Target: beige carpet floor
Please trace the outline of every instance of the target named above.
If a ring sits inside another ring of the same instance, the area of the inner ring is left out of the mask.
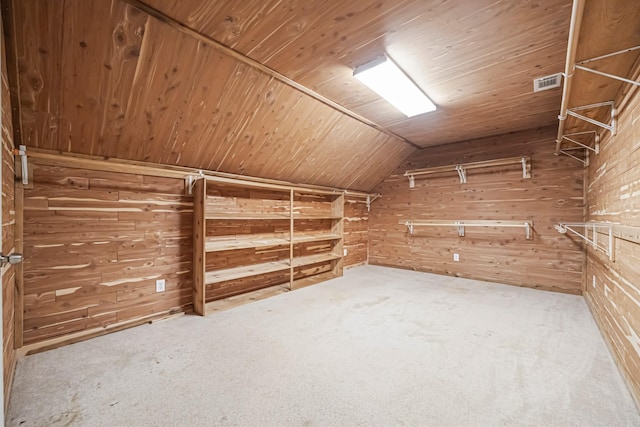
[[[463,279],[365,265],[348,271],[341,278],[206,317],[187,316],[143,326],[20,359],[6,419],[9,426],[514,426],[639,426],[640,415],[601,337],[585,303],[580,297]]]

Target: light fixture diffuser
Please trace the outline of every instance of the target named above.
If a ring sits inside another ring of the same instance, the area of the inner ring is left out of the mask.
[[[388,56],[384,55],[355,68],[353,75],[404,114],[408,117],[411,117],[436,110],[436,106],[426,95]]]

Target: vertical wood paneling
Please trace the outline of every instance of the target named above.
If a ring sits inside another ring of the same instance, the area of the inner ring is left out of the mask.
[[[192,198],[183,196],[183,180],[34,165],[34,189],[25,190],[25,304],[24,337],[27,344],[75,332],[182,309],[191,304],[192,234]],[[166,292],[155,294],[155,279],[166,279]]]
[[[615,248],[615,263],[600,253],[594,253],[591,248],[587,249],[587,273],[585,279],[585,295],[594,315],[618,362],[630,383],[636,398],[640,398],[640,245],[618,239]],[[613,138],[608,132],[602,142],[599,155],[590,157],[587,182],[588,220],[613,222],[629,226],[640,227],[640,91],[636,90],[633,97],[624,110],[620,112],[617,135]]]
[[[25,1],[12,1],[17,29],[16,35],[19,75],[22,128],[22,142],[28,146],[57,148],[59,138],[61,90],[60,76],[62,55],[64,1],[23,0]]]
[[[395,174],[391,176],[375,190],[383,195],[374,203],[370,217],[370,263],[537,288],[573,293],[581,293],[583,255],[580,246],[554,230],[553,226],[558,220],[581,221],[583,217],[583,173],[579,163],[553,155],[550,150],[554,140],[554,128],[539,129],[423,150]],[[461,184],[456,172],[416,179],[415,189],[409,189],[408,179],[402,175],[406,169],[488,160],[514,156],[531,156],[532,179],[522,179],[521,168],[511,166],[467,171],[467,184]],[[413,236],[408,235],[407,227],[397,222],[404,219],[425,220],[531,220],[534,224],[534,238],[526,241],[524,229],[494,228],[466,228],[466,237],[459,237],[455,228],[424,227],[416,229]],[[459,253],[460,262],[453,262],[453,253]]]
[[[103,153],[107,156],[113,156],[125,124],[124,120],[140,52],[147,16],[136,9],[115,0],[107,1],[66,1],[64,10],[63,41],[61,49],[61,99],[53,102],[59,102],[62,115],[59,149],[67,152],[72,146],[72,142],[86,146],[89,153]]]
[[[2,191],[2,254],[9,254],[15,250],[15,209],[14,170],[12,112],[10,101],[4,33],[0,27],[1,41],[1,56],[0,60],[2,64],[1,75],[1,114],[2,120],[0,156],[2,163],[2,179],[1,183]],[[16,267],[9,265],[2,267],[2,290],[3,368],[5,408],[9,398],[16,361],[16,353],[14,349],[15,318],[14,295]]]

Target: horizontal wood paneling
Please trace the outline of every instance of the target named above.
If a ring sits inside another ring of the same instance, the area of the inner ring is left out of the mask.
[[[347,250],[347,254],[344,258],[345,267],[366,264],[368,260],[369,213],[365,203],[362,198],[356,199],[345,198],[344,211],[344,234],[343,247]]]
[[[307,95],[143,13],[119,0],[27,0],[15,2],[18,20],[31,24],[20,26],[17,34],[19,59],[21,64],[23,119],[27,145],[76,153],[191,167],[289,181],[363,190],[369,190],[400,164],[415,148],[339,112]]]
[[[193,197],[184,195],[184,182],[180,179],[145,176],[64,167],[40,165],[36,163],[33,168],[34,188],[25,190],[25,283],[24,338],[27,345],[85,330],[118,324],[152,315],[187,309],[193,304],[192,287],[192,256]],[[256,233],[260,235],[284,235],[288,238],[290,224],[288,217],[283,220],[215,220],[206,227],[209,235],[240,236]],[[224,297],[289,281],[287,270],[219,283],[207,288],[208,297]],[[230,268],[245,263],[248,258],[258,257],[266,261],[289,258],[289,244],[282,246],[219,252],[209,259],[210,267]],[[253,196],[267,194],[265,209],[274,209],[282,202],[289,207],[288,192],[267,193],[263,191],[230,187],[224,192],[211,190],[212,203],[223,200],[215,197],[224,195],[233,203],[231,213],[241,214]],[[352,210],[359,212],[346,221],[345,239],[353,242],[353,253],[345,264],[357,263],[366,258],[366,228],[361,225],[363,202]],[[331,232],[331,220],[296,220],[296,232]],[[296,244],[299,254],[307,255],[326,249],[327,241]],[[323,272],[320,267],[312,265],[296,269],[296,277]],[[156,278],[166,278],[166,292],[155,293]],[[295,203],[300,209],[312,208],[316,202],[310,199]]]
[[[0,26],[1,72],[1,120],[2,144],[0,148],[0,159],[2,166],[1,184],[2,188],[2,254],[9,254],[15,251],[15,235],[16,217],[15,212],[14,157],[12,151],[14,147],[14,140],[8,78],[4,32]],[[16,363],[16,353],[14,349],[15,329],[15,288],[16,266],[7,265],[2,268],[2,316],[3,338],[2,346],[3,350],[4,406],[6,408],[10,395]]]
[[[34,189],[25,190],[25,287],[24,340],[28,344],[83,330],[118,323],[152,314],[180,310],[191,304],[191,257],[192,199],[183,195],[183,180],[34,165]],[[155,294],[155,281],[158,277],[166,279],[166,292]]]
[[[580,244],[556,232],[552,226],[559,221],[581,221],[583,217],[583,171],[577,162],[550,154],[548,148],[553,146],[554,127],[540,129],[423,150],[376,189],[383,196],[374,203],[370,217],[370,263],[498,282],[522,286],[573,293],[581,293],[583,255]],[[508,166],[467,171],[467,184],[461,184],[456,173],[445,173],[416,180],[415,188],[410,189],[408,179],[402,175],[406,169],[481,161],[514,156],[531,156],[532,179],[523,179],[521,169]],[[416,227],[413,237],[398,220],[531,220],[534,224],[533,240],[526,240],[523,228],[467,228],[465,237],[459,237],[454,227]],[[453,262],[453,253],[459,253],[460,262]]]
[[[589,248],[587,258],[587,273],[585,279],[585,294],[598,323],[614,354],[615,358],[628,379],[636,398],[640,398],[640,245],[620,239],[615,240],[615,262]],[[599,156],[590,156],[587,185],[588,220],[613,222],[628,226],[640,227],[640,91],[636,90],[632,100],[620,114],[618,125],[618,134],[614,137],[607,133],[602,143]]]

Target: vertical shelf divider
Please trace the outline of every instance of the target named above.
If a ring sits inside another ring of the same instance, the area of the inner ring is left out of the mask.
[[[205,257],[205,245],[206,227],[205,210],[206,188],[206,179],[199,179],[195,181],[193,189],[194,205],[193,213],[194,217],[193,242],[193,290],[194,312],[205,317],[206,313],[206,287],[204,281],[206,264]]]

